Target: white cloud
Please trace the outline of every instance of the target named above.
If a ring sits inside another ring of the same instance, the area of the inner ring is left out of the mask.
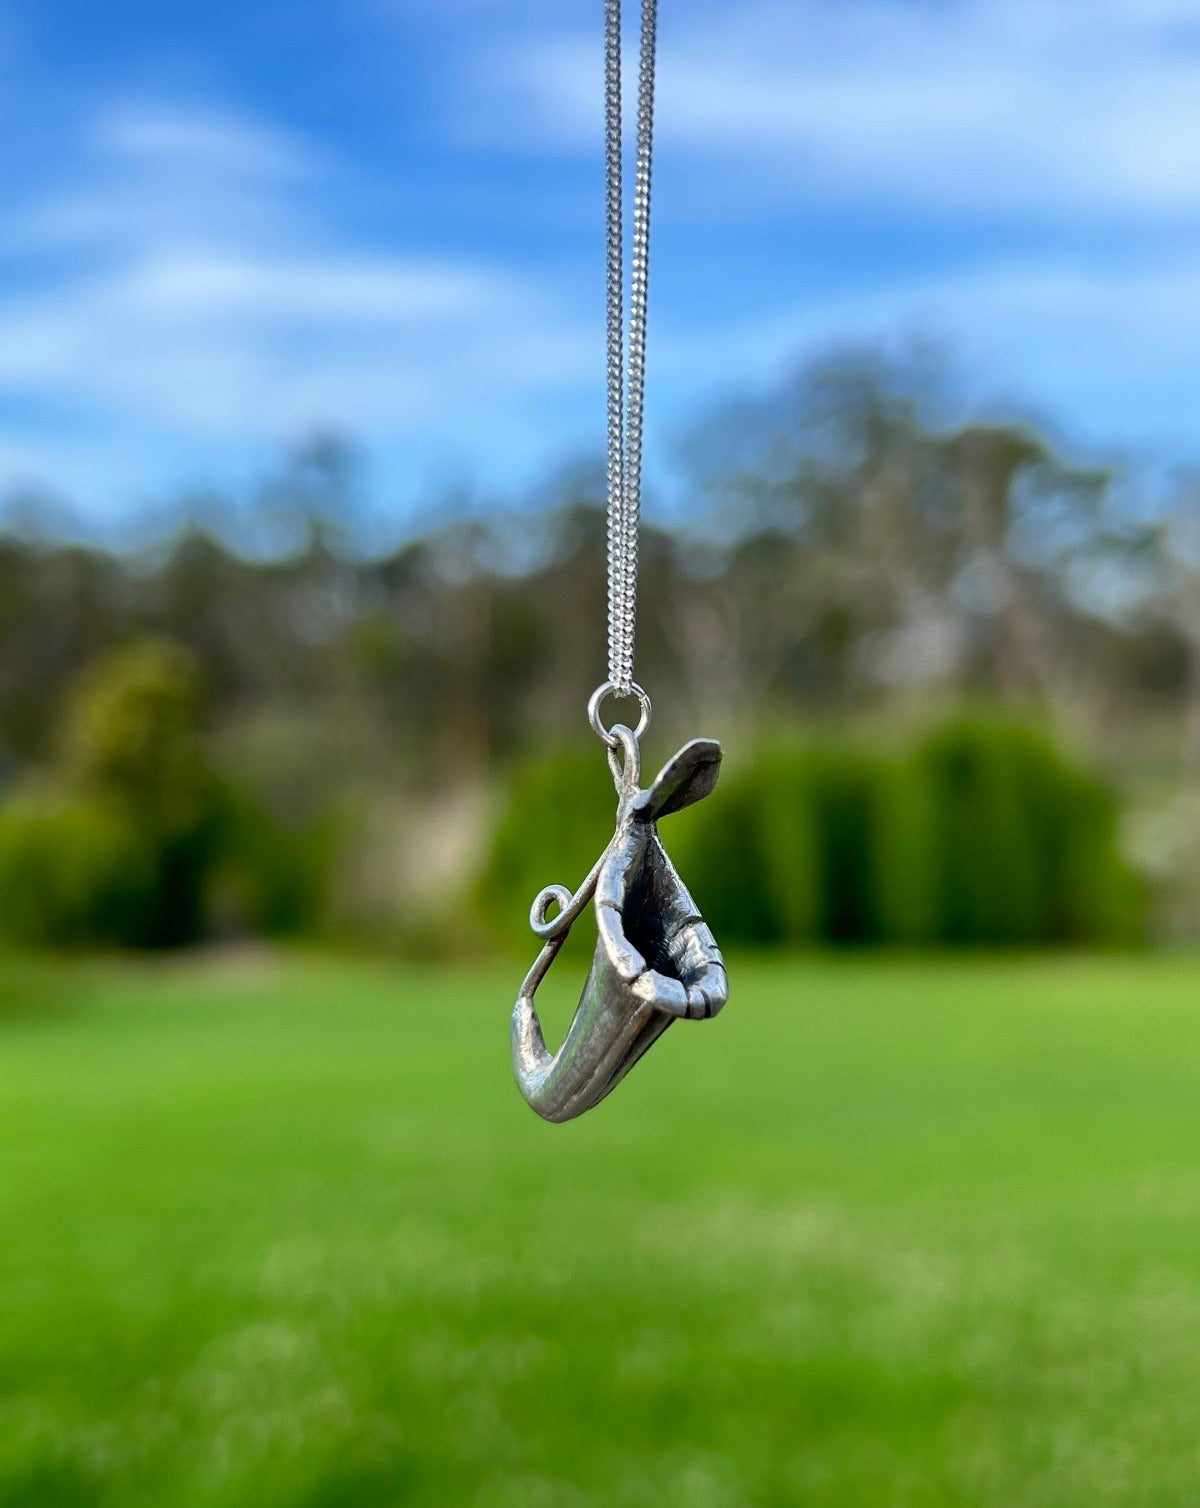
[[[303,259],[152,260],[18,309],[0,306],[0,388],[95,404],[104,409],[219,437],[268,439],[323,422],[345,423],[363,432],[380,426],[453,425],[456,394],[479,398],[490,382],[502,380],[492,349],[510,336],[515,365],[508,378],[518,384],[529,370],[517,333],[525,323],[534,344],[550,319],[528,306],[524,292],[475,272],[408,263],[401,259],[312,258]]]
[[[158,99],[109,103],[80,133],[74,178],[30,187],[0,218],[0,423],[0,487],[41,460],[51,481],[115,491],[140,472],[183,479],[193,457],[219,458],[234,446],[269,448],[314,424],[343,425],[380,453],[440,454],[519,476],[602,429],[598,200],[600,15],[592,0],[418,0],[448,38],[445,81],[443,133],[484,144],[494,197],[508,196],[524,242],[497,216],[503,253],[442,254],[430,183],[460,217],[462,139],[447,154],[432,121],[406,151],[421,154],[422,217],[404,221],[395,191],[306,140],[249,115]],[[932,331],[1016,391],[1108,418],[1164,395],[1182,414],[1200,341],[1200,247],[1190,229],[1200,208],[1200,0],[696,0],[663,9],[660,79],[661,205],[687,205],[697,238],[687,293],[670,297],[671,269],[657,262],[650,356],[652,426],[723,382],[741,386],[830,341]],[[800,213],[827,212],[832,226],[844,206],[929,229],[918,272],[889,274],[887,245],[859,257],[854,274],[814,279],[798,248]],[[1000,214],[1023,234],[1020,259],[989,258],[938,238],[938,226]],[[753,225],[757,213],[770,219],[778,286],[766,287],[745,244],[729,254],[709,233]],[[537,245],[535,193],[566,225],[551,252]],[[376,236],[346,229],[386,196],[392,227]],[[530,185],[540,154],[560,154],[543,189]],[[401,13],[400,0],[359,0]]]
[[[244,256],[163,258],[133,271],[126,292],[132,300],[169,317],[212,319],[292,320],[311,323],[408,320],[415,323],[483,312],[504,292],[501,281],[476,269],[395,257],[332,254],[267,261]]]
[[[130,102],[105,108],[85,127],[78,147],[80,169],[73,180],[8,205],[0,230],[0,253],[44,255],[66,251],[130,255],[151,245],[200,246],[230,242],[276,241],[313,233],[304,213],[304,191],[314,192],[333,171],[322,155],[307,144],[254,120],[231,112]]]
[[[55,275],[13,284],[0,299],[0,395],[38,402],[125,433],[140,429],[147,455],[171,435],[189,444],[277,444],[314,425],[338,424],[370,442],[437,444],[463,456],[462,428],[529,443],[532,423],[528,394],[553,375],[567,383],[590,378],[593,348],[549,292],[485,264],[412,252],[365,250],[341,241],[312,185],[337,192],[337,166],[276,131],[235,116],[143,106],[106,112],[90,134],[90,170],[81,185],[17,207],[0,234],[0,255],[40,257]],[[21,430],[0,431],[0,483],[27,472],[31,449]]]
[[[239,179],[279,180],[309,176],[320,160],[312,148],[263,123],[212,109],[184,109],[143,102],[122,105],[102,112],[91,130],[91,144],[100,155],[132,163],[165,164],[174,169],[184,166],[191,172],[209,172]]]
[[[747,0],[741,4],[662,19],[658,126],[663,145],[695,151],[728,181],[733,193],[769,180],[782,204],[810,194],[871,203],[904,201],[945,209],[1049,212],[1192,213],[1200,208],[1200,7],[1189,0],[965,0],[920,4],[883,0]],[[566,30],[548,39],[543,31],[478,64],[492,101],[489,124],[508,119],[511,142],[594,150],[598,117],[596,45],[594,36]]]

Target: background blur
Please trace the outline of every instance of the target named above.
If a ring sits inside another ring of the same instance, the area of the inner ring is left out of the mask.
[[[1189,0],[878,0],[663,7],[638,677],[655,699],[649,762],[697,732],[722,739],[727,759],[717,796],[663,828],[668,846],[734,962],[734,1001],[716,1025],[676,1031],[609,1104],[564,1132],[534,1122],[508,1082],[507,1010],[533,950],[527,906],[545,883],[579,884],[612,829],[613,789],[582,709],[605,668],[600,4],[363,0],[162,7],[0,0],[0,1065],[0,1503],[380,1504],[1186,1503],[1195,1500],[1200,1324],[1197,963],[1200,934],[1200,482],[1193,407],[1200,324],[1200,6]],[[582,936],[547,986],[547,1028],[562,1031],[589,951]]]

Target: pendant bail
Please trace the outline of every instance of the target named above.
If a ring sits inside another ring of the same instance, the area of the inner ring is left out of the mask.
[[[606,748],[606,756],[620,803],[624,805],[636,793],[640,779],[640,747],[636,733],[625,725],[618,723],[613,728],[614,743]]]

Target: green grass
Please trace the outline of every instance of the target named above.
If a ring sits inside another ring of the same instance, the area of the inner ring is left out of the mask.
[[[1197,1504],[1200,1478],[1200,961],[1185,958],[906,962],[863,959],[743,964],[719,1021],[677,1026],[601,1109],[568,1127],[546,1127],[524,1108],[508,1078],[507,1015],[519,968],[456,972],[297,960],[222,965],[9,967],[0,990],[0,1505],[251,1505],[255,1508],[341,1508],[410,1503],[439,1508],[751,1508],[755,1505],[1028,1505]],[[550,1019],[560,1029],[568,1003],[564,978]]]

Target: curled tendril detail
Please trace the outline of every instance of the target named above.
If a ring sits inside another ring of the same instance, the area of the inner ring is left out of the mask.
[[[601,867],[611,848],[610,844],[577,891],[573,893],[565,886],[554,884],[544,887],[535,898],[530,913],[530,926],[535,935],[549,942],[561,941],[593,898]],[[559,907],[557,914],[549,918],[547,914],[553,904]]]
[[[530,926],[535,935],[544,939],[556,937],[568,928],[574,918],[572,914],[573,902],[577,899],[566,886],[552,884],[540,891],[534,901],[530,913]],[[553,905],[559,906],[558,914],[553,917],[547,915]]]

